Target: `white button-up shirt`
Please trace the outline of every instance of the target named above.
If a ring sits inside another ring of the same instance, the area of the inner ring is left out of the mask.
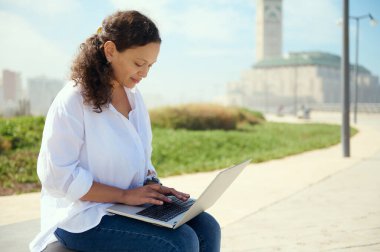
[[[40,251],[45,248],[47,244],[56,240],[54,233],[57,227],[64,229],[70,232],[83,232],[98,225],[102,217],[107,213],[105,209],[112,204],[81,201],[80,198],[86,194],[94,181],[124,189],[128,189],[142,186],[149,170],[155,171],[151,161],[152,146],[151,148],[152,135],[149,116],[141,95],[137,88],[131,89],[125,88],[132,109],[127,118],[116,110],[111,104],[100,113],[94,112],[91,106],[84,105],[79,85],[74,87],[74,82],[69,82],[59,93],[52,104],[46,118],[41,147],[38,159],[37,168],[38,175],[42,185],[41,196],[41,231],[30,244],[30,251]]]

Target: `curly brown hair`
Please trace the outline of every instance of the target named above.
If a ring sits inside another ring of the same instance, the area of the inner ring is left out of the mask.
[[[107,106],[111,101],[112,87],[111,82],[114,78],[114,74],[111,66],[106,59],[104,52],[104,42],[111,41],[115,43],[117,51],[121,52],[127,49],[146,45],[153,42],[161,44],[161,40],[158,29],[154,23],[149,18],[137,11],[119,11],[103,19],[101,28],[97,33],[86,39],[86,41],[80,45],[78,54],[74,60],[71,67],[71,78],[75,83],[75,85],[80,85],[81,89],[81,93],[84,99],[84,103],[93,107],[93,112],[102,113],[102,106]]]

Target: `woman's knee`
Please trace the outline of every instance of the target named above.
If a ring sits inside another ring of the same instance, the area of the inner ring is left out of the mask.
[[[173,235],[172,244],[173,242],[174,246],[178,252],[190,252],[199,251],[199,240],[197,235],[195,231],[189,226],[185,224],[178,228],[178,229],[174,230],[175,235]]]
[[[194,220],[194,224],[207,232],[207,233],[214,234],[215,237],[220,237],[221,235],[221,229],[219,224],[217,220],[211,215],[206,212],[203,212],[197,216]]]
[[[219,224],[217,220],[211,215],[206,212],[203,212],[202,214],[203,218],[205,218],[210,225],[219,232],[220,232],[220,228],[221,229]]]
[[[207,213],[204,212],[199,215],[187,223],[197,234],[200,244],[200,251],[220,251],[221,237],[221,229],[219,224],[214,217]]]

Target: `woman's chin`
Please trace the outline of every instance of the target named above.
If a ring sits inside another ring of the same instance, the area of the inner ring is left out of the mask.
[[[132,82],[125,82],[123,85],[123,86],[128,88],[131,89],[135,87],[136,85],[136,83]]]
[[[134,88],[136,85],[137,84],[127,84],[126,87],[130,89]]]

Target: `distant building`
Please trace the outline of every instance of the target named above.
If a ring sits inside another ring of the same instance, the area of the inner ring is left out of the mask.
[[[51,104],[57,94],[62,88],[65,83],[61,80],[56,79],[52,79],[42,76],[41,77],[37,77],[29,79],[27,83],[28,95],[30,103],[30,111],[32,115],[46,115]]]
[[[5,117],[19,115],[23,115],[28,114],[28,109],[27,102],[25,99],[25,94],[22,85],[21,74],[10,70],[2,70],[2,85],[0,85],[0,115]]]
[[[239,82],[228,84],[230,104],[255,108],[266,111],[275,109],[281,106],[287,108],[288,112],[295,112],[302,106],[312,107],[324,104],[341,103],[340,57],[332,54],[320,52],[300,52],[298,53],[291,53],[284,57],[273,58],[260,61],[250,69],[242,73],[242,76]],[[358,102],[363,103],[380,103],[380,87],[378,77],[374,76],[365,68],[360,65],[358,75]],[[354,71],[351,71],[351,89],[354,90]],[[351,92],[351,100],[353,100],[354,92]]]
[[[0,77],[0,117],[3,113],[4,107],[4,100],[3,87],[2,80]]]
[[[282,0],[257,0],[256,3],[257,7],[256,10],[257,19],[256,20],[256,61],[260,61],[266,59],[274,57],[278,57],[282,55]]]
[[[7,70],[3,70],[3,78],[2,76],[3,84],[3,98],[5,102],[9,101],[16,102],[21,99],[23,98],[22,86],[21,79],[21,74],[13,71]]]
[[[282,55],[282,46],[278,43],[282,43],[282,0],[257,0],[256,37],[257,41],[256,52],[257,61],[252,68],[243,72],[240,81],[227,84],[229,104],[248,107],[267,112],[279,109],[284,109],[288,112],[296,113],[302,107],[322,107],[328,104],[336,104],[336,108],[341,100],[341,93],[340,68],[341,60],[340,56],[324,52],[296,52]],[[378,77],[374,76],[363,66],[358,67],[358,103],[380,103],[380,86]],[[355,71],[351,71],[351,101],[353,101],[354,91],[354,75]]]

